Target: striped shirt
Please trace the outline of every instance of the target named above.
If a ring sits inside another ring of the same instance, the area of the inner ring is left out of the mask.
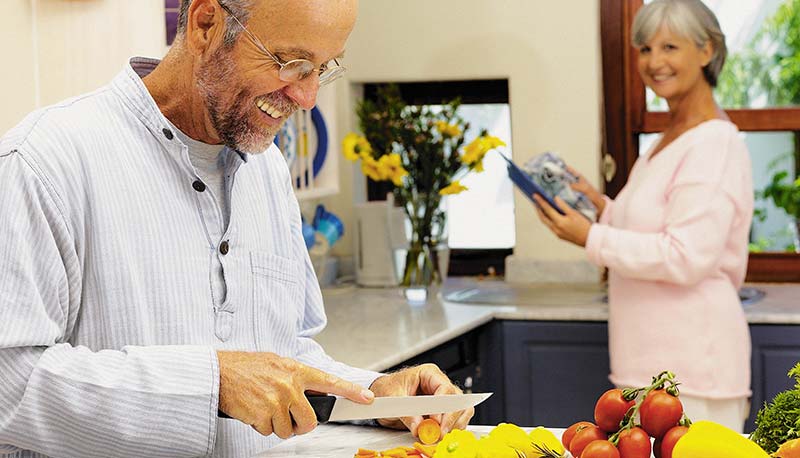
[[[136,58],[106,87],[33,113],[0,140],[0,312],[0,453],[15,457],[134,457],[249,456],[276,444],[280,439],[262,436],[241,421],[217,419],[219,372],[215,349],[267,351],[292,358],[368,387],[378,374],[334,362],[312,338],[326,323],[321,294],[301,234],[300,214],[285,161],[275,146],[260,155],[244,155],[227,148],[223,153],[231,208],[229,225],[225,230],[217,204],[201,183],[184,146],[171,130],[141,80],[159,61]],[[227,289],[226,299],[216,306],[212,296],[213,275],[222,275]]]

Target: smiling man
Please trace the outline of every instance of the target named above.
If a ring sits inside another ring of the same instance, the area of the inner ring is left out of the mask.
[[[271,140],[292,111],[313,108],[318,88],[344,72],[339,62],[358,9],[354,0],[183,0],[177,41],[162,62],[136,57],[107,87],[34,112],[0,140],[0,299],[0,454],[17,457],[131,457],[249,456],[295,434],[309,433],[316,425],[314,413],[303,394],[309,390],[339,395],[366,404],[376,396],[459,393],[437,366],[424,365],[385,375],[353,368],[332,360],[312,338],[326,323],[321,294],[301,235],[300,215],[285,161]],[[474,412],[470,409],[441,416],[443,430],[465,427]],[[386,426],[416,429],[421,417],[380,420]]]

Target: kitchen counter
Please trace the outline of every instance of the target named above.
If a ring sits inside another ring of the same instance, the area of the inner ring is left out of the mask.
[[[567,321],[606,321],[608,317],[608,305],[602,301],[605,293],[600,284],[552,284],[515,287],[500,281],[479,281],[475,279],[452,279],[443,286],[444,295],[433,290],[427,304],[415,307],[408,304],[399,288],[359,288],[351,286],[324,289],[323,293],[329,322],[327,328],[315,338],[333,358],[353,366],[380,371],[394,366],[495,319],[510,320]],[[749,322],[755,324],[800,324],[800,284],[754,284],[749,286],[756,287],[766,292],[766,296],[755,304],[743,306]],[[456,303],[441,299],[454,291],[465,291],[476,288],[482,291],[501,291],[505,296],[505,302],[519,301],[508,305],[494,305],[487,303]]]

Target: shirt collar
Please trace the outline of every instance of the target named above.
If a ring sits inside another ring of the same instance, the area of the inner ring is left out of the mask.
[[[159,58],[133,57],[126,66],[114,79],[111,84],[115,92],[155,137],[159,138],[163,143],[170,140],[165,138],[164,129],[170,129],[170,124],[159,108],[144,84],[142,79],[153,71],[160,62]],[[248,160],[247,154],[236,150],[237,155],[245,164]]]

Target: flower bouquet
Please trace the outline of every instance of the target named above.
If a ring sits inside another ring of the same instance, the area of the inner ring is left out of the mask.
[[[443,242],[446,215],[441,206],[443,196],[457,194],[468,189],[459,182],[468,172],[483,172],[483,158],[488,151],[506,144],[484,131],[468,143],[464,136],[470,125],[456,113],[461,102],[456,99],[435,107],[409,105],[404,102],[396,85],[388,85],[378,91],[376,100],[364,100],[359,103],[356,110],[362,135],[350,132],[343,141],[343,153],[348,160],[360,162],[362,173],[376,182],[391,182],[395,202],[402,207],[411,227],[410,241],[400,284],[407,287],[416,285],[425,286],[442,281],[438,271],[438,261],[435,257],[436,247]]]

